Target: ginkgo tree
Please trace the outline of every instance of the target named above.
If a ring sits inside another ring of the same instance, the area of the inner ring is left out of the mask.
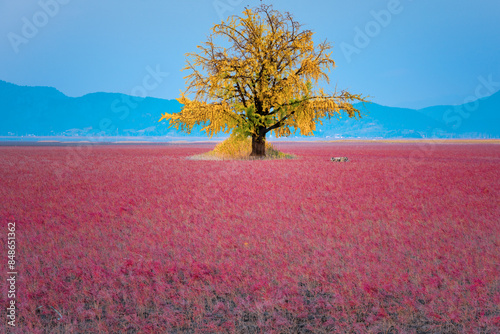
[[[260,7],[245,10],[242,17],[234,16],[213,27],[208,39],[199,49],[199,53],[188,53],[185,70],[191,72],[185,77],[187,86],[178,100],[183,106],[179,113],[164,113],[159,121],[168,120],[171,127],[190,133],[195,125],[202,125],[209,136],[222,132],[252,138],[252,156],[260,157],[265,156],[266,135],[272,131],[276,137],[287,136],[299,130],[302,135],[313,135],[317,123],[325,118],[338,117],[343,113],[351,117],[361,117],[360,111],[353,106],[354,101],[367,101],[359,94],[352,94],[345,90],[328,94],[321,88],[316,88],[321,81],[329,82],[328,72],[336,65],[331,56],[331,45],[327,42],[315,45],[312,38],[313,32],[303,29],[290,13],[282,13],[263,3]],[[215,43],[220,39],[223,41],[220,46]]]

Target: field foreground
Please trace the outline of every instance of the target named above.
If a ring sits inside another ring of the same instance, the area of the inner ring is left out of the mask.
[[[277,149],[297,155],[299,159],[256,161],[198,161],[185,158],[211,150],[213,145],[200,144],[160,146],[0,147],[0,219],[5,232],[8,222],[16,222],[17,324],[12,333],[120,333],[367,333],[500,333],[500,145],[472,144],[455,145],[426,143],[379,144],[355,143],[277,143]],[[6,280],[1,281],[3,312],[8,305]],[[332,156],[349,156],[349,163],[330,163]],[[7,255],[7,236],[2,230],[1,243]]]

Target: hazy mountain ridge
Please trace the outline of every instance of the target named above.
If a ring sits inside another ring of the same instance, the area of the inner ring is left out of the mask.
[[[0,136],[22,136],[26,135],[47,136],[171,136],[177,137],[186,135],[174,129],[169,129],[165,122],[157,122],[163,112],[175,113],[181,111],[181,105],[175,100],[168,100],[153,98],[139,98],[117,93],[94,93],[75,98],[66,96],[55,88],[19,86],[0,80],[0,102],[2,118],[0,125]],[[500,91],[489,97],[481,99],[476,102],[458,106],[435,106],[419,110],[383,106],[373,103],[359,104],[355,105],[363,112],[363,118],[356,120],[347,118],[324,120],[322,125],[318,125],[314,135],[319,138],[496,138],[500,138]],[[191,136],[204,136],[198,131],[203,127],[197,126]]]

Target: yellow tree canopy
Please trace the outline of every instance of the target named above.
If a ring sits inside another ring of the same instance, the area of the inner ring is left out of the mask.
[[[331,59],[330,44],[326,42],[315,45],[312,38],[313,34],[310,30],[302,30],[300,24],[288,13],[283,14],[266,5],[262,5],[258,8],[245,10],[242,17],[233,16],[226,21],[214,26],[206,42],[198,47],[199,53],[188,53],[187,65],[184,69],[191,73],[185,77],[187,87],[178,100],[183,106],[181,113],[163,114],[160,120],[168,119],[170,125],[189,133],[195,125],[205,125],[204,129],[209,136],[222,132],[229,133],[233,130],[261,141],[265,141],[265,135],[272,130],[277,137],[289,135],[299,129],[302,135],[313,135],[317,121],[325,117],[339,116],[343,110],[349,117],[360,117],[360,112],[351,104],[355,101],[366,101],[362,96],[345,91],[329,94],[320,89],[315,89],[321,79],[329,83],[328,72],[335,66],[335,62]],[[215,40],[223,38],[223,46],[216,46]]]

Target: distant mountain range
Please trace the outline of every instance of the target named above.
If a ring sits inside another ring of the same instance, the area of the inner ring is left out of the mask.
[[[26,87],[0,81],[0,136],[68,136],[72,137],[99,136],[157,136],[180,137],[188,135],[167,127],[166,122],[159,123],[158,120],[164,112],[174,113],[181,111],[181,105],[175,100],[166,100],[154,98],[138,98],[122,94],[108,93],[95,93],[76,98],[68,97],[54,88],[46,87]],[[359,104],[355,105],[366,114],[359,120],[347,118],[324,120],[322,125],[318,125],[314,135],[319,139],[350,138],[500,138],[500,91],[490,96],[472,103],[456,106],[436,106],[418,110],[388,107],[372,103]],[[199,125],[190,136],[204,136]]]

